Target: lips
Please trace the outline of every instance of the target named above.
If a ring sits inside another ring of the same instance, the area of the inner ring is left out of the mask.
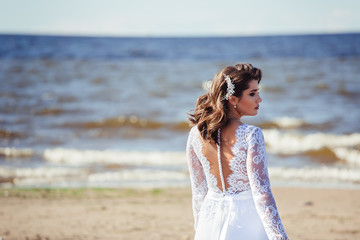
[[[259,106],[255,107],[256,110],[260,109],[259,108]]]

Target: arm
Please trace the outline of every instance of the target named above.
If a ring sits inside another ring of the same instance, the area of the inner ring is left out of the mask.
[[[194,226],[195,230],[196,230],[200,212],[201,207],[204,199],[207,192],[207,185],[206,180],[202,166],[194,150],[192,141],[193,137],[193,131],[191,131],[187,142],[186,153],[188,164],[190,176],[192,192],[192,204],[194,219]]]
[[[266,152],[264,138],[261,129],[255,128],[250,134],[248,139],[247,168],[248,175],[257,211],[263,223],[264,227],[269,239],[274,240],[287,240],[288,238],[283,227],[277,208],[275,201],[270,188],[270,184],[267,167],[268,159]]]

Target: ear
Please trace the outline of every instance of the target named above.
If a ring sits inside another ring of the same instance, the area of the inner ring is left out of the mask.
[[[230,96],[229,100],[228,100],[231,105],[235,105],[238,101],[238,98],[237,97],[232,95],[233,96]]]

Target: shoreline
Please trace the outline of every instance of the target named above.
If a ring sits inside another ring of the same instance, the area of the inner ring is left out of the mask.
[[[4,180],[5,178],[0,178],[0,199],[2,196],[2,191],[8,190],[13,192],[26,191],[45,191],[49,192],[54,191],[70,191],[79,192],[87,190],[103,191],[111,191],[115,190],[124,191],[128,190],[137,191],[135,190],[144,191],[158,189],[184,189],[190,187],[190,180],[179,183],[169,183],[163,184],[157,183],[143,182],[128,184],[130,183],[120,184],[98,184],[93,185],[75,184],[63,185],[65,184],[57,185],[45,185],[47,184],[35,186],[31,185],[27,186],[17,186],[13,184],[6,184]],[[360,182],[326,182],[304,181],[297,181],[293,180],[286,182],[283,180],[272,180],[270,175],[271,184],[271,188],[280,188],[303,189],[318,189],[341,190],[360,190]],[[1,185],[1,180],[3,181]]]
[[[4,240],[23,239],[115,239],[193,239],[194,234],[191,204],[191,188],[164,188],[140,189],[136,188],[118,189],[113,188],[35,189],[0,189],[0,220],[0,237]],[[273,193],[286,231],[290,239],[309,239],[313,240],[328,239],[360,239],[360,191],[349,189],[290,188],[286,187],[272,187]]]

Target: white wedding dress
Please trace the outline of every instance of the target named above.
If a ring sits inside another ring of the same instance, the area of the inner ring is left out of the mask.
[[[233,156],[229,163],[230,173],[224,178],[221,163],[218,169],[219,176],[215,176],[212,172],[210,167],[210,163],[203,153],[203,143],[199,132],[196,125],[191,129],[188,140],[186,149],[191,181],[195,234],[195,240],[263,240],[268,239],[275,240],[284,240],[288,239],[282,224],[270,187],[267,168],[268,161],[265,146],[264,138],[261,129],[252,125],[242,124],[236,129],[236,141],[231,149]],[[218,178],[222,183],[222,187],[223,191],[218,187]]]

